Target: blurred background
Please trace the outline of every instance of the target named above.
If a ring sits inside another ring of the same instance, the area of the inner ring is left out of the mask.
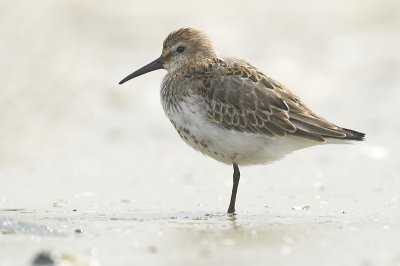
[[[341,126],[365,132],[368,138],[362,143],[318,147],[297,152],[273,165],[243,168],[237,208],[239,212],[250,214],[286,215],[294,205],[311,204],[309,218],[313,221],[325,216],[338,213],[348,208],[365,220],[399,218],[399,139],[400,121],[398,117],[400,93],[400,2],[396,0],[280,1],[127,1],[76,1],[13,1],[1,0],[0,5],[0,182],[0,209],[18,208],[52,212],[55,203],[64,202],[67,206],[103,213],[124,213],[128,210],[167,212],[225,212],[230,194],[232,169],[205,157],[186,146],[165,117],[159,100],[159,89],[164,70],[153,72],[122,85],[117,84],[125,76],[159,56],[164,38],[172,31],[182,27],[194,27],[208,34],[222,57],[237,57],[245,59],[290,88],[318,113]],[[393,249],[388,259],[400,258],[398,250]],[[121,202],[129,202],[129,207],[121,206]]]

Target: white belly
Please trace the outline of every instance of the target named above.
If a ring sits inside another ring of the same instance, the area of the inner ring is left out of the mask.
[[[240,165],[262,164],[278,160],[295,150],[311,146],[318,143],[303,140],[292,136],[270,138],[266,136],[249,133],[238,132],[220,127],[216,124],[208,120],[205,108],[201,106],[201,102],[192,99],[180,102],[180,111],[169,111],[165,109],[166,114],[184,141],[195,149],[221,162],[228,164],[235,162]]]

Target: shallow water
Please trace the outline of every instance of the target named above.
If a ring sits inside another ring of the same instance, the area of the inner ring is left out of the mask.
[[[310,212],[290,212],[285,216],[266,214],[229,215],[224,213],[182,212],[167,212],[129,211],[116,214],[51,212],[36,212],[34,220],[30,214],[13,212],[7,215],[9,220],[1,222],[0,232],[8,231],[3,237],[3,254],[8,254],[8,260],[2,257],[4,265],[21,264],[26,263],[26,258],[22,256],[11,257],[15,251],[28,255],[38,250],[49,250],[58,254],[73,254],[78,257],[91,258],[85,265],[95,265],[100,262],[105,265],[128,265],[141,263],[183,265],[190,262],[196,265],[208,264],[215,265],[230,263],[237,265],[244,263],[251,263],[257,265],[265,265],[265,263],[284,264],[298,260],[305,264],[337,265],[337,259],[349,265],[361,263],[361,265],[395,265],[400,262],[396,242],[398,241],[399,225],[397,219],[380,216],[381,221],[359,215],[344,214],[330,215],[314,215]],[[30,222],[16,222],[12,219],[27,220]],[[82,233],[76,233],[76,228],[80,228]],[[23,239],[24,245],[20,246]]]

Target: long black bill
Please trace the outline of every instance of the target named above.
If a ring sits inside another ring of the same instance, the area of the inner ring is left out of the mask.
[[[129,75],[119,82],[119,84],[122,84],[129,80],[144,74],[155,70],[162,69],[163,67],[163,62],[161,57],[160,57],[155,60]]]

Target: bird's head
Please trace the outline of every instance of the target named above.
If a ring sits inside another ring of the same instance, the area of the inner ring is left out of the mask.
[[[173,32],[164,40],[162,52],[161,56],[152,62],[129,75],[118,83],[121,84],[129,80],[149,72],[159,69],[165,69],[169,72],[172,72],[186,65],[194,64],[205,59],[213,59],[217,57],[216,51],[208,37],[200,31],[190,28],[184,28]]]

